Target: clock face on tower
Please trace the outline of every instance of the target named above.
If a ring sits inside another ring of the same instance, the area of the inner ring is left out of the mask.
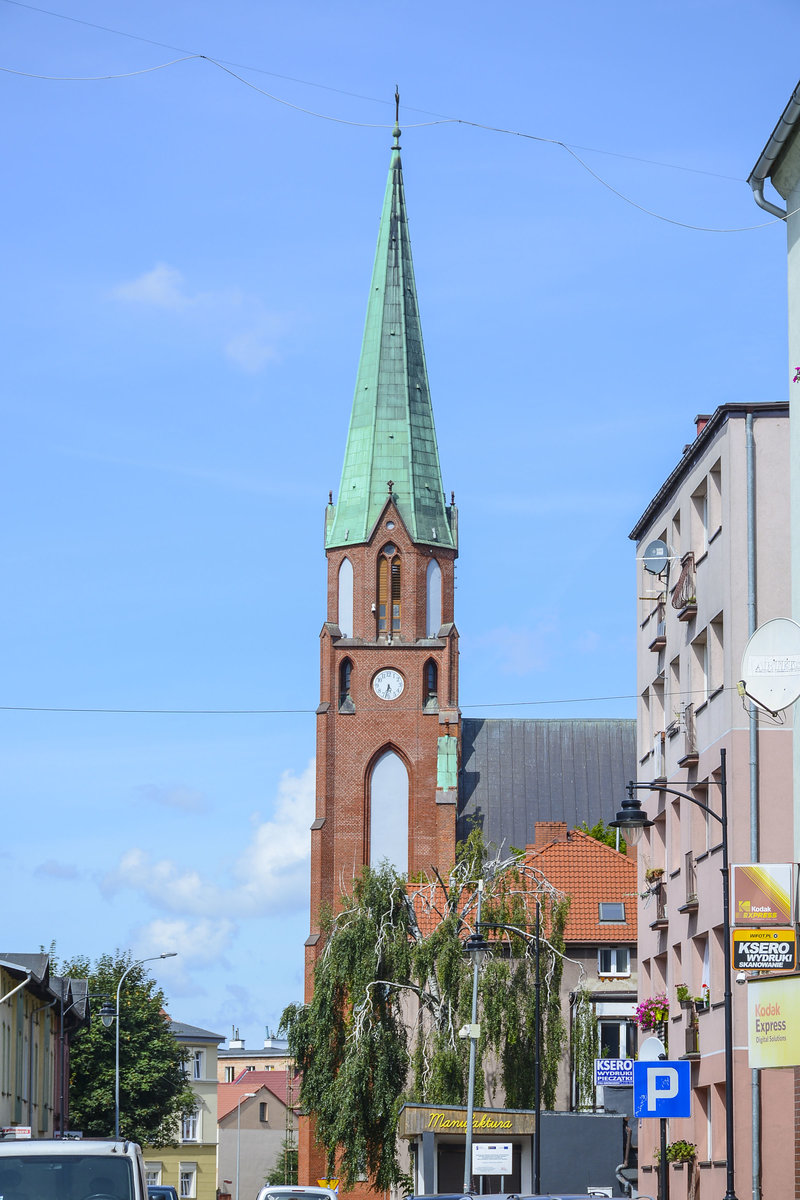
[[[386,700],[393,700],[399,697],[404,688],[404,681],[399,672],[393,669],[383,669],[373,678],[372,687],[377,697]]]

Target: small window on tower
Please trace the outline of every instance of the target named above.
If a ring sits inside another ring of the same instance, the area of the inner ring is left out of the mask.
[[[351,693],[352,663],[349,658],[345,658],[340,665],[339,674],[339,712],[354,712],[355,708],[352,699]]]
[[[438,710],[438,669],[434,659],[429,659],[426,663],[424,668],[423,691],[423,707],[425,711]]]

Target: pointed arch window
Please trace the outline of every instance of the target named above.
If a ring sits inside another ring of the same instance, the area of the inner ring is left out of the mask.
[[[428,564],[426,575],[426,637],[437,637],[442,623],[442,574],[440,565],[436,559],[432,559]]]
[[[423,678],[423,708],[427,710],[431,709],[438,708],[438,668],[436,663],[433,659],[429,659],[425,664]]]
[[[352,667],[352,663],[349,658],[345,658],[340,665],[339,672],[339,707],[340,711],[354,711],[351,693]]]
[[[408,772],[402,759],[394,750],[388,749],[381,753],[374,763],[369,780],[369,865],[377,866],[386,859],[401,873],[406,873],[408,869],[409,813],[409,781]]]
[[[342,636],[348,638],[353,637],[353,608],[354,580],[352,562],[345,556],[340,565],[338,575],[338,605],[337,622]]]
[[[401,560],[394,544],[388,544],[382,549],[378,563],[378,597],[377,606],[378,632],[394,633],[399,631],[401,626]]]

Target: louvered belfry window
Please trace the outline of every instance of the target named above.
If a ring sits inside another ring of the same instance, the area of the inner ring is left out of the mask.
[[[383,547],[378,564],[378,601],[377,605],[378,625],[378,632],[398,632],[401,626],[401,561],[394,545],[390,544]]]

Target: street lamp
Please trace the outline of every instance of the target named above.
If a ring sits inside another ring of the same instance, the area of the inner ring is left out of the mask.
[[[120,994],[122,985],[127,975],[135,968],[148,962],[177,956],[177,952],[166,952],[159,955],[147,957],[132,963],[123,973],[117,986],[115,1017],[116,1021],[115,1038],[115,1137],[118,1141],[120,1135]],[[105,1015],[101,1008],[101,1017],[106,1026],[110,1025],[110,1016],[108,1012],[108,1006],[104,1005]]]
[[[464,948],[472,963],[473,975],[471,1021],[466,1034],[470,1040],[467,1108],[465,1138],[464,1194],[471,1192],[473,1126],[476,1043],[480,1036],[480,1027],[477,1021],[477,1008],[478,980],[480,967],[489,950],[489,945],[480,933],[482,892],[483,892],[483,878],[478,883],[478,893],[476,927],[466,940]]]
[[[256,1092],[247,1092],[240,1097],[237,1103],[237,1139],[236,1162],[236,1171],[235,1200],[239,1200],[240,1157],[240,1120],[242,1103],[247,1099],[256,1095]]]
[[[688,800],[720,823],[722,844],[723,931],[724,953],[724,1029],[726,1132],[726,1191],[724,1200],[736,1200],[734,1188],[733,1056],[733,1031],[731,977],[731,938],[729,898],[726,751],[723,747],[720,752],[720,774],[721,814],[717,813],[695,797],[687,793],[657,782],[647,783],[630,782],[627,786],[628,799],[622,805],[610,827],[618,829],[630,844],[637,844],[644,829],[655,823],[647,819],[634,792],[640,789],[663,792]]]

